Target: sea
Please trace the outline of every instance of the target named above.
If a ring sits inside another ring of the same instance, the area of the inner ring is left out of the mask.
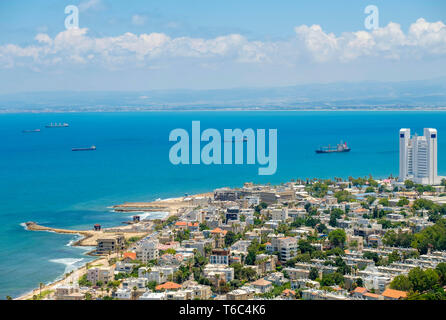
[[[75,229],[91,229],[96,222],[106,227],[120,225],[131,218],[131,214],[115,213],[109,207],[128,201],[148,201],[210,191],[220,187],[240,187],[246,182],[279,184],[293,179],[371,176],[379,179],[398,174],[399,128],[411,128],[413,133],[422,134],[424,127],[438,128],[438,149],[439,175],[446,175],[446,112],[338,112],[332,111],[298,112],[153,112],[0,114],[0,299],[10,296],[16,297],[38,287],[40,283],[48,283],[60,278],[64,274],[93,259],[85,254],[90,249],[70,246],[79,236],[27,231],[24,227],[24,222],[33,221],[46,226]],[[258,165],[173,165],[169,160],[169,151],[174,142],[169,142],[169,134],[173,129],[182,128],[190,133],[192,121],[200,121],[201,129],[214,128],[223,133],[223,129],[277,129],[277,172],[267,177],[258,175]],[[314,150],[329,144],[333,146],[343,140],[352,149],[350,153],[316,154]],[[71,147],[88,147],[97,146],[96,152],[72,152]],[[45,129],[45,124],[69,122],[70,127]],[[163,217],[163,212],[144,215],[149,219]],[[21,131],[41,128],[41,132],[25,133]]]

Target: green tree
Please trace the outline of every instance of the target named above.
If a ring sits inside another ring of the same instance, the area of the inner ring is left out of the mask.
[[[402,207],[408,205],[409,205],[409,200],[407,198],[403,197],[398,201],[397,206]]]
[[[366,188],[365,193],[374,193],[375,192],[375,188],[374,188],[371,186],[370,186]]]
[[[344,214],[344,213],[341,209],[335,208],[330,212],[330,216],[329,225],[333,227],[336,227],[337,225],[337,219],[340,219]]]
[[[401,230],[397,232],[394,231],[396,230],[391,230],[387,231],[383,238],[383,243],[386,245],[394,247],[402,247],[407,248],[411,247],[411,245],[414,239],[413,235],[407,232],[402,232]]]
[[[436,266],[435,270],[437,273],[439,277],[439,281],[442,286],[445,286],[446,284],[446,263],[440,263]]]
[[[210,228],[204,223],[200,223],[199,227],[200,231],[209,230]]]
[[[351,267],[347,265],[345,261],[340,257],[337,257],[335,260],[335,264],[338,268],[337,267],[337,272],[343,275],[350,274],[351,272]]]
[[[334,197],[337,199],[338,203],[344,202],[348,202],[353,199],[354,199],[352,195],[347,191],[345,190],[341,190],[343,191],[338,191],[334,193]]]
[[[432,269],[428,269],[424,271],[421,268],[417,267],[409,271],[408,277],[412,285],[414,291],[423,292],[427,290],[432,289],[435,285],[439,284],[439,277],[437,273]]]
[[[307,188],[307,192],[308,190],[310,194],[315,197],[320,198],[324,197],[327,194],[328,190],[328,185],[324,183],[318,182],[316,182],[314,183],[308,187]]]
[[[393,252],[388,255],[388,263],[390,264],[394,262],[400,261],[401,259],[401,257],[397,250],[394,250]]]
[[[326,234],[328,231],[328,229],[326,225],[321,223],[319,223],[316,227],[317,232],[321,234]]]
[[[314,250],[315,252],[316,248],[312,246],[310,241],[302,239],[298,241],[298,248],[300,249],[301,253],[305,253],[309,252],[311,254]]]
[[[319,274],[319,272],[317,268],[313,267],[311,267],[309,275],[309,279],[314,280],[316,280],[318,278]]]
[[[343,275],[337,272],[333,272],[335,273],[324,274],[320,282],[321,286],[325,286],[342,285],[344,281],[344,279]]]
[[[238,280],[242,280],[242,271],[243,267],[242,264],[238,263],[234,263],[229,266],[234,269],[234,278]]]
[[[413,188],[415,187],[415,183],[414,182],[410,180],[406,180],[404,183],[407,190],[408,188],[408,190]]]
[[[92,286],[92,283],[91,282],[87,280],[87,275],[85,274],[79,278],[78,282],[79,286],[84,287],[88,287]]]
[[[412,284],[408,277],[404,275],[399,275],[395,277],[390,284],[390,288],[395,290],[408,291],[412,290],[413,289]]]
[[[242,269],[242,279],[246,279],[248,281],[252,281],[256,279],[257,275],[256,271],[252,268],[248,267],[246,267]]]
[[[414,239],[412,243],[412,247],[417,248],[421,254],[426,254],[429,248],[431,248],[434,250],[446,250],[446,221],[443,219],[439,219],[435,225],[426,228],[420,232],[414,235]]]
[[[378,263],[379,259],[379,255],[375,252],[366,252],[363,254],[363,258],[372,260],[376,263],[374,264]]]
[[[342,229],[338,229],[331,231],[328,236],[328,238],[331,244],[336,247],[340,247],[343,248],[345,242],[347,237],[345,231]]]
[[[230,231],[228,231],[225,236],[224,238],[225,244],[228,247],[232,245],[237,240],[237,236],[234,232]]]
[[[245,259],[245,264],[248,265],[255,265],[256,257],[256,250],[254,249],[250,249],[252,250],[248,250],[248,253]]]

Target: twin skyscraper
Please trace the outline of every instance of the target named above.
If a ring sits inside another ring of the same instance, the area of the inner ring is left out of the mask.
[[[431,185],[440,184],[442,177],[437,176],[437,130],[432,128],[425,128],[423,137],[416,134],[412,136],[410,129],[404,128],[400,130],[399,145],[400,152],[399,161],[399,180],[401,181],[410,180],[419,184],[426,184]]]

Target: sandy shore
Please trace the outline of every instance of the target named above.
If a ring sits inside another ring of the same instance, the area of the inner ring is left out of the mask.
[[[213,193],[202,193],[200,194],[192,195],[185,197],[180,197],[172,198],[150,202],[127,202],[123,204],[113,206],[113,209],[117,212],[142,212],[140,211],[148,212],[159,211],[168,212],[169,214],[167,218],[171,216],[180,215],[184,209],[196,207],[196,201],[206,198],[213,197]]]
[[[42,292],[50,290],[50,291],[54,291],[59,285],[68,285],[77,282],[87,271],[87,264],[83,266],[73,271],[72,273],[64,275],[63,279],[53,282],[42,287]],[[108,260],[117,256],[117,254],[113,254],[106,257],[101,257],[92,261],[88,263],[89,266],[99,265],[104,266],[108,266]],[[39,296],[40,290],[39,288],[31,291],[15,299],[16,300],[28,300],[33,299],[34,294],[35,295]],[[50,298],[54,296],[54,292],[51,293],[44,298]]]

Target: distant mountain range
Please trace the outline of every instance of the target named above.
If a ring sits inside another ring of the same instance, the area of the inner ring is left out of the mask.
[[[210,90],[166,90],[123,92],[88,91],[76,92],[72,91],[62,92],[31,92],[0,95],[0,112],[41,112],[64,111],[123,111],[152,110],[391,110],[395,109],[414,110],[446,110],[446,77],[437,79],[399,82],[370,82],[311,84],[271,88],[242,88]]]

